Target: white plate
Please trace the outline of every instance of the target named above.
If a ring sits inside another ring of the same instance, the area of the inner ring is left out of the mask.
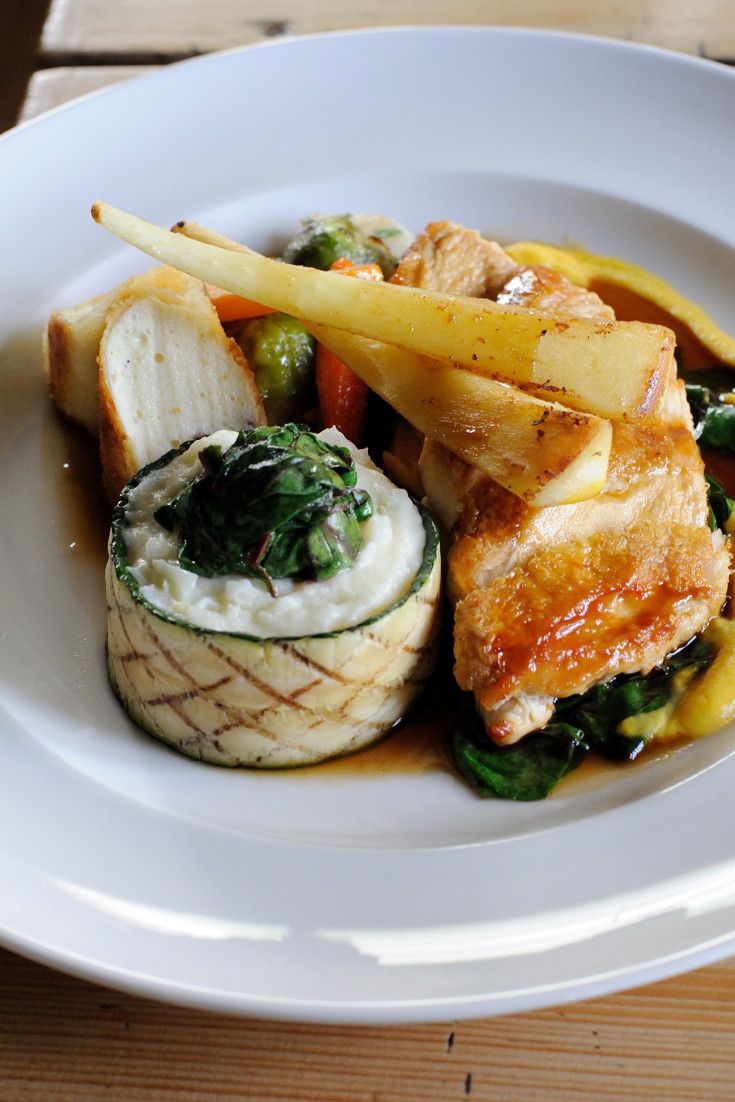
[[[191,1005],[278,1017],[351,1022],[415,1020],[508,1012],[583,997],[660,977],[723,956],[735,948],[735,744],[730,730],[664,758],[576,781],[547,802],[528,805],[482,801],[450,773],[265,775],[217,770],[181,758],[132,728],[107,689],[103,665],[104,604],[100,560],[85,502],[70,510],[67,462],[78,466],[80,454],[48,407],[39,373],[38,331],[49,309],[101,290],[147,263],[91,224],[88,205],[98,197],[164,224],[189,215],[266,249],[292,232],[298,216],[315,209],[384,210],[416,229],[432,218],[454,218],[509,238],[575,239],[591,248],[647,264],[711,310],[721,325],[735,329],[735,209],[733,205],[735,72],[697,60],[603,40],[512,30],[438,28],[370,32],[296,40],[199,59],[79,102],[9,134],[0,144],[4,273],[0,309],[3,385],[0,413],[0,705],[2,709],[0,932],[5,945],[102,982]]]

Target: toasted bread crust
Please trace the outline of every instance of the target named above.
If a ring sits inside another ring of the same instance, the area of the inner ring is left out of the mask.
[[[51,399],[63,415],[86,429],[94,436],[98,430],[97,389],[97,355],[109,308],[114,300],[115,291],[88,300],[70,308],[56,311],[51,315],[44,337],[44,368]]]
[[[226,335],[202,282],[172,269],[163,267],[135,277],[119,288],[108,312],[98,358],[98,385],[100,449],[105,490],[113,500],[138,469],[179,442],[223,428],[240,428],[265,423],[265,413],[257,386],[240,347]],[[116,343],[122,333],[122,349]]]

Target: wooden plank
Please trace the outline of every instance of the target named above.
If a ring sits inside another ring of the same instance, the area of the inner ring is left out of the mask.
[[[705,4],[694,4],[689,0],[535,0],[463,0],[462,5],[448,6],[444,0],[357,0],[349,5],[330,0],[277,0],[218,0],[215,6],[195,0],[131,0],[112,3],[107,0],[54,0],[41,42],[45,56],[72,63],[85,58],[102,62],[107,58],[144,60],[171,58],[248,43],[283,34],[299,34],[365,26],[445,23],[514,25],[544,27],[625,38],[716,58],[735,58],[735,5],[729,0],[710,0]]]
[[[23,105],[19,121],[26,121],[48,110],[68,101],[97,90],[110,84],[126,80],[153,70],[156,66],[80,66],[78,67],[63,67],[37,71],[30,80],[25,101]]]
[[[415,1102],[600,1102],[729,1102],[735,1097],[735,964],[730,962],[623,995],[530,1014],[454,1023],[391,1027],[346,1027],[275,1023],[214,1015],[153,1003],[69,978],[0,950],[0,1097],[58,1102],[98,1102],[99,1098],[223,1102]]]

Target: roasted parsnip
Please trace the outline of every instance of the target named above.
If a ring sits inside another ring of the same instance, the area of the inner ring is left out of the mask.
[[[155,258],[216,285],[307,321],[396,345],[433,358],[453,361],[478,374],[537,388],[545,388],[567,406],[604,417],[641,418],[657,410],[670,377],[674,337],[665,327],[633,322],[602,324],[579,320],[566,321],[483,300],[461,298],[389,284],[345,280],[336,273],[318,271],[273,261],[249,250],[233,251],[175,234],[98,201],[91,210],[95,219],[112,233]]]
[[[365,382],[426,436],[442,443],[454,453],[485,472],[509,490],[536,506],[568,503],[594,496],[604,485],[610,450],[611,424],[535,398],[495,380],[481,378],[446,362],[437,361],[381,342],[367,340],[332,328],[311,326],[316,338],[352,368]],[[246,248],[194,222],[180,222],[172,229],[191,238],[244,253]]]
[[[606,477],[612,435],[611,422],[535,398],[506,384],[478,376],[445,361],[439,361],[389,345],[322,326],[310,326],[315,336],[421,432],[438,442],[535,507],[567,503],[592,497],[601,490]]]

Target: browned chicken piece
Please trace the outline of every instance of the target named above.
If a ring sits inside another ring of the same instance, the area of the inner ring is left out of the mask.
[[[402,257],[391,279],[394,283],[470,297],[495,297],[519,267],[498,244],[482,237],[478,232],[448,221],[437,221],[429,224],[414,240]],[[424,496],[418,464],[423,442],[423,435],[401,418],[397,418],[389,447],[382,454],[383,466],[393,481],[419,497]]]
[[[461,296],[494,298],[519,266],[504,251],[497,243],[484,239],[478,232],[447,221],[431,222],[414,241],[402,258],[390,282]]]
[[[683,386],[673,375],[669,393],[657,419],[635,425],[615,423],[608,480],[600,496],[575,504],[534,509],[430,440],[426,442],[420,463],[423,483],[432,505],[453,536],[448,558],[448,590],[455,607],[455,673],[460,687],[472,691],[492,739],[507,744],[544,725],[552,714],[555,698],[577,694],[620,673],[647,672],[700,630],[722,608],[728,584],[729,552],[721,532],[710,533],[703,465],[694,438]],[[558,315],[612,318],[612,312],[600,300],[546,269],[522,269],[507,278],[497,297]],[[451,234],[456,265],[460,265],[462,230],[456,226]],[[431,288],[435,288],[439,268],[433,268]]]
[[[485,477],[474,478],[464,494],[448,561],[449,589],[455,605],[455,673],[460,686],[473,692],[492,738],[510,743],[549,720],[555,699],[581,692],[620,673],[647,672],[704,627],[719,610],[727,592],[729,555],[721,532],[710,533],[701,458],[688,425],[615,425],[609,479],[600,496],[577,504],[535,510]],[[444,481],[445,515],[451,467],[443,450],[431,444],[421,471],[430,498]]]
[[[615,320],[614,311],[600,299],[597,293],[571,284],[567,278],[553,270],[542,266],[517,268],[497,294],[496,301],[503,304],[525,307],[562,318],[581,318],[594,321],[610,322]]]

